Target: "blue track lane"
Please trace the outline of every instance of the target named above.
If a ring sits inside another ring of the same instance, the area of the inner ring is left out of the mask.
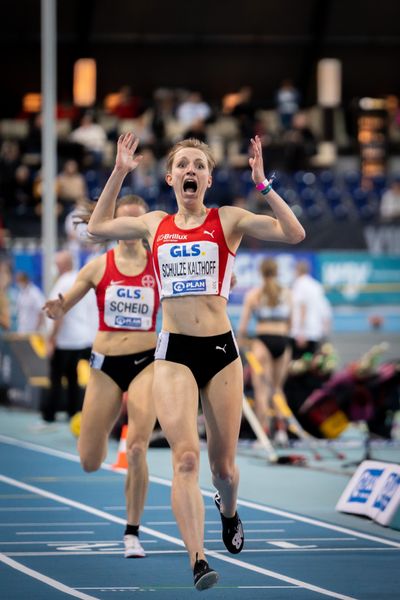
[[[142,523],[141,541],[148,555],[145,559],[127,560],[123,559],[124,499],[124,475],[105,469],[90,475],[83,473],[75,457],[37,449],[33,445],[16,443],[0,443],[0,597],[4,600],[54,600],[75,597],[85,599],[131,598],[133,594],[168,600],[184,600],[198,595],[192,585],[192,574],[170,507],[170,485],[160,480],[152,480]],[[399,559],[400,544],[386,536],[373,536],[334,526],[328,528],[311,519],[243,501],[239,508],[246,535],[245,549],[239,556],[228,555],[220,539],[220,522],[210,492],[205,492],[206,513],[205,544],[209,552],[209,561],[220,574],[220,585],[205,593],[216,599],[239,599],[307,600],[329,598],[368,600],[392,600],[400,598]]]

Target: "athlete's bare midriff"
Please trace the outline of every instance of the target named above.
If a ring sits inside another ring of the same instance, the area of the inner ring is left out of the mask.
[[[157,336],[155,332],[129,331],[99,331],[97,334],[93,344],[93,351],[109,356],[113,356],[131,354],[142,352],[156,347]]]
[[[212,296],[208,295],[200,296],[191,295],[177,298],[166,298],[162,301],[163,315],[163,321],[162,328],[168,332],[196,336],[210,336],[225,333],[231,329],[231,325],[226,312],[226,299],[220,296]]]
[[[261,322],[256,325],[256,334],[260,335],[264,334],[279,335],[288,335],[289,331],[289,325],[288,321],[275,321],[271,320],[269,321]]]

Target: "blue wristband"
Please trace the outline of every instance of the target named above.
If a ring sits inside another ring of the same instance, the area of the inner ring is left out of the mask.
[[[261,189],[261,194],[265,196],[266,195],[272,190],[272,184],[270,183],[267,187],[262,190]]]

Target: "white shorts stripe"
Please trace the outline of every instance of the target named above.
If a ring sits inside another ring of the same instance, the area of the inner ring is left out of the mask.
[[[154,356],[156,361],[158,359],[165,360],[169,341],[169,332],[163,330],[159,333],[155,354]]]

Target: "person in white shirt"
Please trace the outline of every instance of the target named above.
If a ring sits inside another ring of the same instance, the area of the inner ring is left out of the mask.
[[[40,331],[44,323],[44,316],[42,311],[42,307],[45,299],[43,294],[39,287],[34,284],[26,272],[20,271],[16,273],[16,282],[18,290],[16,300],[17,332],[21,334],[27,334]]]
[[[92,164],[86,165],[91,167],[96,168],[101,166],[107,141],[107,136],[105,130],[100,124],[96,123],[93,115],[90,111],[83,114],[80,122],[80,126],[73,130],[69,136],[72,141],[82,145],[86,150],[91,160]]]
[[[202,98],[201,94],[198,92],[191,92],[185,100],[178,106],[176,114],[177,119],[182,126],[183,127],[184,135],[187,136],[189,131],[201,129],[211,114],[211,108]]]
[[[389,223],[400,222],[400,176],[397,176],[392,182],[389,187],[382,195],[380,205],[380,215],[382,222]]]
[[[323,287],[318,281],[309,274],[309,264],[305,261],[299,261],[296,266],[296,278],[292,287],[292,312],[291,335],[292,341],[293,359],[299,358],[306,352],[314,353],[323,339],[329,333],[331,317],[331,310],[329,302],[325,295]]]
[[[78,383],[77,367],[80,359],[89,359],[92,344],[98,328],[98,314],[95,293],[92,290],[61,319],[51,322],[51,329],[47,340],[48,346],[48,355],[50,359],[50,390],[41,407],[42,417],[45,422],[50,423],[55,421],[62,390],[62,378],[67,377],[67,412],[70,418],[81,409],[81,395]],[[72,287],[78,273],[73,267],[73,255],[66,250],[56,253],[55,262],[59,273],[59,277],[50,293],[49,298],[56,298],[65,294]]]

